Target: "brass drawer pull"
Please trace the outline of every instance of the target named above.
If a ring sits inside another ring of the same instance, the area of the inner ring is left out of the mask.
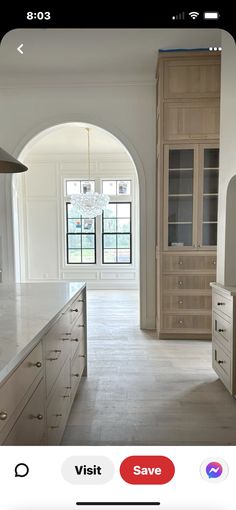
[[[78,311],[77,307],[76,309],[70,309],[71,312],[78,312]]]
[[[216,265],[216,260],[213,259],[212,262],[213,265]]]
[[[38,368],[41,368],[42,367],[42,363],[38,361],[39,362],[37,362],[34,364],[32,365],[35,366]]]
[[[220,360],[219,359],[218,364],[222,364],[226,362],[222,360]]]
[[[183,265],[183,260],[181,258],[178,263],[179,265]]]
[[[62,417],[62,414],[60,413],[58,413],[54,416],[58,417]]]
[[[0,411],[0,420],[6,420],[8,416],[7,412],[3,411]]]
[[[79,299],[78,302],[84,302],[84,299]]]
[[[70,398],[70,395],[63,395],[63,398]]]
[[[81,375],[78,373],[74,374],[71,374],[73,378],[74,377],[79,377]]]
[[[53,429],[58,429],[60,427],[58,426],[51,426],[48,428]]]
[[[61,353],[61,350],[60,349],[56,349],[52,351],[56,353]]]
[[[178,323],[181,327],[182,326],[184,325],[184,321],[183,320],[179,320]]]
[[[181,280],[179,280],[178,283],[179,286],[182,286],[183,285],[183,281]]]
[[[218,307],[219,306],[222,306],[226,304],[223,302],[217,302]]]
[[[85,325],[84,324],[81,324],[77,325],[77,327],[85,327]]]
[[[72,387],[70,386],[66,386],[65,389],[72,389]]]
[[[31,417],[39,420],[42,420],[43,419],[43,415],[41,414],[39,414],[35,416],[33,416]]]
[[[58,360],[58,357],[54,358],[49,358],[45,359],[48,361],[54,361]]]
[[[62,338],[62,341],[70,341],[70,338]]]
[[[79,355],[78,357],[83,358],[87,357],[84,355]]]
[[[178,304],[182,305],[183,304],[183,300],[180,300],[179,299]]]
[[[224,332],[225,330],[220,328],[219,330],[218,328],[218,332]]]
[[[80,341],[79,340],[79,338],[72,338],[71,341],[76,342]]]

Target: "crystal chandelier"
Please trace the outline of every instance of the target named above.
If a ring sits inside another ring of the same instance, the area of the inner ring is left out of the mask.
[[[88,140],[88,181],[85,185],[86,192],[78,194],[71,195],[71,203],[76,212],[86,218],[93,218],[101,214],[108,204],[110,199],[108,195],[97,193],[99,192],[91,192],[90,178],[91,174],[90,155],[90,128],[85,128],[87,132]]]

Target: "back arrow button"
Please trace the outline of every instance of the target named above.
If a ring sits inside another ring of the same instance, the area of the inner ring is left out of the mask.
[[[23,47],[23,43],[21,44],[17,47],[17,51],[21,54],[23,54],[23,50],[22,49]]]

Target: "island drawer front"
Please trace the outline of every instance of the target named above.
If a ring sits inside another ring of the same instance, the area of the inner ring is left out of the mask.
[[[72,361],[71,362],[71,388],[72,386],[71,392],[71,396],[73,400],[79,384],[79,382],[81,378],[82,377],[86,362],[85,359],[85,354],[78,352],[74,357]]]
[[[44,353],[45,357],[46,379],[46,392],[48,396],[54,384],[65,361],[70,351],[70,344],[71,332],[66,331],[67,320],[62,316],[57,321],[43,338]]]
[[[182,254],[184,255],[176,254],[164,254],[162,259],[163,269],[164,272],[181,271],[185,270],[192,271],[205,271],[207,270],[212,272],[216,267],[216,255],[190,255]]]
[[[162,300],[162,309],[167,312],[177,310],[202,310],[204,311],[211,310],[212,302],[211,296],[186,295],[179,293],[178,295],[174,295],[164,294]]]
[[[188,330],[193,332],[196,331],[211,331],[211,315],[186,315],[182,314],[177,315],[163,314],[163,319],[162,328],[165,330],[184,330]]]
[[[213,357],[213,367],[215,371],[220,378],[224,383],[228,390],[232,393],[232,388],[231,367],[231,362],[230,358],[215,340],[213,340],[213,351],[212,349]]]
[[[47,427],[47,443],[50,445],[55,445],[59,444],[64,428],[65,420],[71,403],[70,400],[71,393],[70,374],[70,365],[68,360],[64,365],[57,380],[57,384],[54,392],[50,399],[49,403],[47,407],[46,415]]]
[[[217,338],[218,342],[219,343],[225,348],[231,351],[232,341],[232,323],[227,321],[221,317],[221,316],[214,312],[213,313],[213,333],[216,338]]]
[[[72,323],[79,318],[82,313],[83,313],[85,309],[86,293],[85,289],[84,289],[75,300],[74,300],[69,309],[70,317],[70,319]]]
[[[0,432],[9,421],[9,420],[27,392],[36,378],[43,371],[43,362],[42,345],[41,341],[22,362],[2,385],[0,388],[0,410],[1,416],[7,415],[5,419],[0,419]]]
[[[231,319],[232,319],[233,309],[233,304],[232,299],[225,298],[223,295],[217,293],[213,290],[212,298],[212,302],[213,310],[217,311],[226,315]]]
[[[182,289],[189,290],[210,290],[210,284],[214,279],[214,275],[187,275],[182,273],[178,275],[165,275],[163,278],[163,290],[178,290]]]
[[[44,435],[45,423],[44,400],[44,381],[42,378],[39,384],[17,420],[3,444],[6,445],[38,445],[42,444]]]
[[[83,315],[82,317],[81,315],[80,320],[76,321],[76,322],[72,330],[71,337],[70,336],[71,346],[71,359],[73,359],[74,355],[78,348],[83,354],[85,351],[85,325],[84,320],[82,320]]]

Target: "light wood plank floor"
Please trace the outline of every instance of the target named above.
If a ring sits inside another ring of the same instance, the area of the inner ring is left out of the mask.
[[[217,377],[211,367],[211,343],[194,341],[156,341],[155,332],[141,331],[138,325],[138,293],[134,291],[88,291],[88,378],[83,378],[72,409],[62,443],[64,445],[232,445],[236,445],[236,402],[229,394]]]

